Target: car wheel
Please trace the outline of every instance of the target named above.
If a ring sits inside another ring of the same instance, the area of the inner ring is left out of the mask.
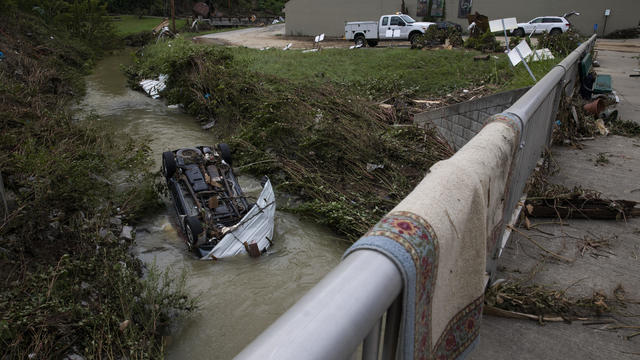
[[[358,35],[356,35],[355,39],[354,37],[354,42],[356,46],[364,47],[366,45],[366,41],[364,35],[360,34]]]
[[[220,151],[222,159],[230,166],[232,166],[232,159],[230,147],[225,143],[219,143],[218,147]]]
[[[558,35],[562,33],[562,30],[558,28],[555,28],[550,31],[550,35]]]
[[[409,37],[409,42],[410,40],[411,45],[417,45],[420,34],[416,33],[411,33]]]
[[[162,172],[166,179],[171,178],[174,174],[177,168],[177,166],[175,158],[173,152],[169,151],[165,152],[163,152],[162,159]]]
[[[203,232],[202,226],[199,220],[196,216],[187,216],[185,219],[185,226],[184,226],[187,239],[187,244],[190,250],[195,250],[197,243],[198,239],[198,235]]]
[[[377,40],[367,40],[367,43],[369,47],[373,47],[377,46],[378,42]]]
[[[515,30],[512,33],[513,36],[522,37],[526,36],[523,28],[519,28]]]

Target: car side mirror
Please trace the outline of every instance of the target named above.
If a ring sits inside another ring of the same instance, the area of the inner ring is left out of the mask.
[[[403,22],[400,22],[399,21],[398,26],[404,26],[407,25]]]

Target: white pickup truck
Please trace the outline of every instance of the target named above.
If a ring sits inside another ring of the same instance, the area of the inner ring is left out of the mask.
[[[432,22],[417,22],[409,16],[404,14],[395,14],[391,15],[383,15],[378,22],[374,21],[348,22],[345,25],[345,39],[354,41],[356,46],[361,47],[367,44],[372,47],[377,45],[379,41],[400,40],[409,40],[412,44],[416,43],[419,36],[425,33],[428,27],[436,24]]]

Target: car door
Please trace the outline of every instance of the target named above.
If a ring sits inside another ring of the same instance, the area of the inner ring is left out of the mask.
[[[558,29],[563,30],[562,27],[562,20],[558,18],[544,18],[543,21],[544,28],[546,32],[551,32],[551,30],[555,28],[560,28]]]
[[[378,34],[380,39],[386,39],[386,32],[389,26],[389,16],[383,16],[380,22]]]
[[[542,23],[543,18],[539,17],[532,20],[524,26],[525,33],[528,34],[532,32],[538,33],[542,33],[544,30],[541,29],[543,24]]]
[[[398,16],[391,16],[390,19],[389,24],[385,29],[385,38],[390,39],[397,39],[401,37],[401,28],[403,27],[407,28],[403,25],[405,25],[404,21]],[[400,26],[401,23],[403,26]]]

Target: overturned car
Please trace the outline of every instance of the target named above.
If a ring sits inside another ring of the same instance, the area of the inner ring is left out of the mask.
[[[221,143],[214,147],[200,146],[164,152],[162,156],[162,171],[174,204],[180,226],[184,233],[187,246],[203,259],[218,259],[246,253],[253,257],[259,256],[271,245],[274,226],[275,208],[275,196],[270,181],[265,177],[262,183],[263,189],[254,204],[243,193],[233,172],[231,152],[227,144]]]

